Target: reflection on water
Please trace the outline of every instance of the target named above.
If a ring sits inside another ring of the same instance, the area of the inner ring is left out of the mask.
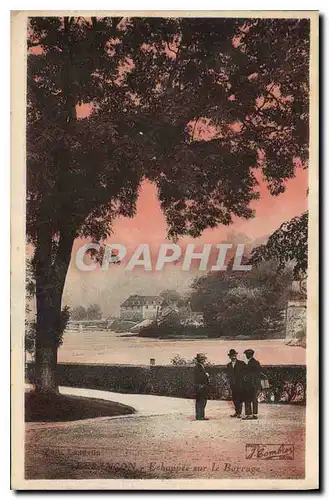
[[[210,362],[217,364],[226,364],[228,360],[227,353],[230,348],[235,348],[239,353],[239,358],[244,359],[243,351],[249,347],[255,349],[255,357],[263,364],[305,364],[305,350],[301,347],[293,347],[285,345],[284,340],[238,340],[234,341],[215,339],[190,339],[182,340],[141,338],[128,333],[123,334],[110,331],[65,331],[63,346],[59,350],[59,362],[101,363],[149,365],[150,358],[154,358],[157,365],[171,364],[171,359],[178,354],[187,359],[192,359],[197,352],[205,352]]]

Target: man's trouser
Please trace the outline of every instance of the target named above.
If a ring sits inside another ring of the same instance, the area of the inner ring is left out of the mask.
[[[207,393],[204,391],[197,391],[196,396],[195,407],[196,419],[201,419],[205,418],[205,409],[207,402]]]
[[[258,415],[258,398],[259,390],[257,389],[253,389],[247,392],[249,392],[249,393],[246,398],[245,405],[245,409],[246,415]]]
[[[242,409],[242,401],[241,388],[233,387],[232,388],[232,400],[234,405],[235,411],[235,412],[237,415],[241,415]]]

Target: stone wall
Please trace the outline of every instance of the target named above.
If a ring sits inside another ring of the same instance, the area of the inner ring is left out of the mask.
[[[306,300],[295,300],[288,302],[286,312],[286,339],[295,339],[302,331],[306,332],[307,322],[307,305]]]

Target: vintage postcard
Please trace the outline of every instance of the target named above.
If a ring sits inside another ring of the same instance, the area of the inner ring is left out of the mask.
[[[129,12],[97,12],[13,11],[12,16],[12,298],[12,488],[16,490],[318,490],[318,70],[318,13],[305,11]]]

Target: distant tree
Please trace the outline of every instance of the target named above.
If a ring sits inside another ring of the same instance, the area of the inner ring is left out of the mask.
[[[87,319],[90,320],[97,320],[102,319],[102,314],[100,306],[97,304],[91,304],[87,309]]]
[[[270,336],[283,326],[283,312],[286,302],[289,285],[292,279],[291,272],[286,271],[281,274],[277,274],[275,262],[267,262],[253,268],[250,272],[239,272],[233,271],[210,273],[195,280],[192,286],[193,291],[190,300],[194,307],[204,312],[205,324],[212,336],[220,336],[253,335],[257,334]]]
[[[288,221],[283,223],[268,239],[267,243],[259,246],[253,249],[250,263],[257,264],[264,261],[276,259],[278,263],[278,271],[280,271],[288,265],[293,265],[294,278],[297,280],[301,279],[307,275],[308,257],[308,210],[300,216],[297,216]]]
[[[86,309],[82,306],[77,306],[72,309],[71,315],[71,319],[74,320],[83,320],[87,319],[87,313]]]
[[[234,217],[249,218],[255,216],[249,202],[259,197],[255,169],[260,169],[272,195],[284,192],[286,179],[294,178],[298,158],[306,168],[308,155],[309,19],[245,19],[233,18],[57,17],[31,17],[28,28],[27,97],[27,209],[26,224],[28,241],[34,249],[33,264],[37,310],[36,343],[36,390],[40,392],[56,392],[57,340],[61,322],[61,301],[74,240],[82,236],[98,242],[111,234],[113,220],[119,216],[134,216],[140,183],[147,178],[157,186],[159,199],[168,225],[168,234],[172,239],[183,235],[198,236],[206,229],[231,224]],[[80,121],[76,112],[80,104],[93,104],[93,113]]]
[[[176,290],[169,289],[163,291],[159,294],[161,298],[163,298],[166,303],[171,304],[169,303],[174,303],[178,305],[179,306],[184,304],[184,300],[182,297]]]
[[[250,288],[246,286],[242,286],[229,290],[216,315],[216,319],[217,323],[220,327],[220,332],[225,335],[234,336],[242,335],[251,337],[258,334],[270,337],[277,328],[282,328],[284,315],[283,303],[276,298],[273,304],[271,300],[273,297],[273,293],[264,287],[254,288]]]

